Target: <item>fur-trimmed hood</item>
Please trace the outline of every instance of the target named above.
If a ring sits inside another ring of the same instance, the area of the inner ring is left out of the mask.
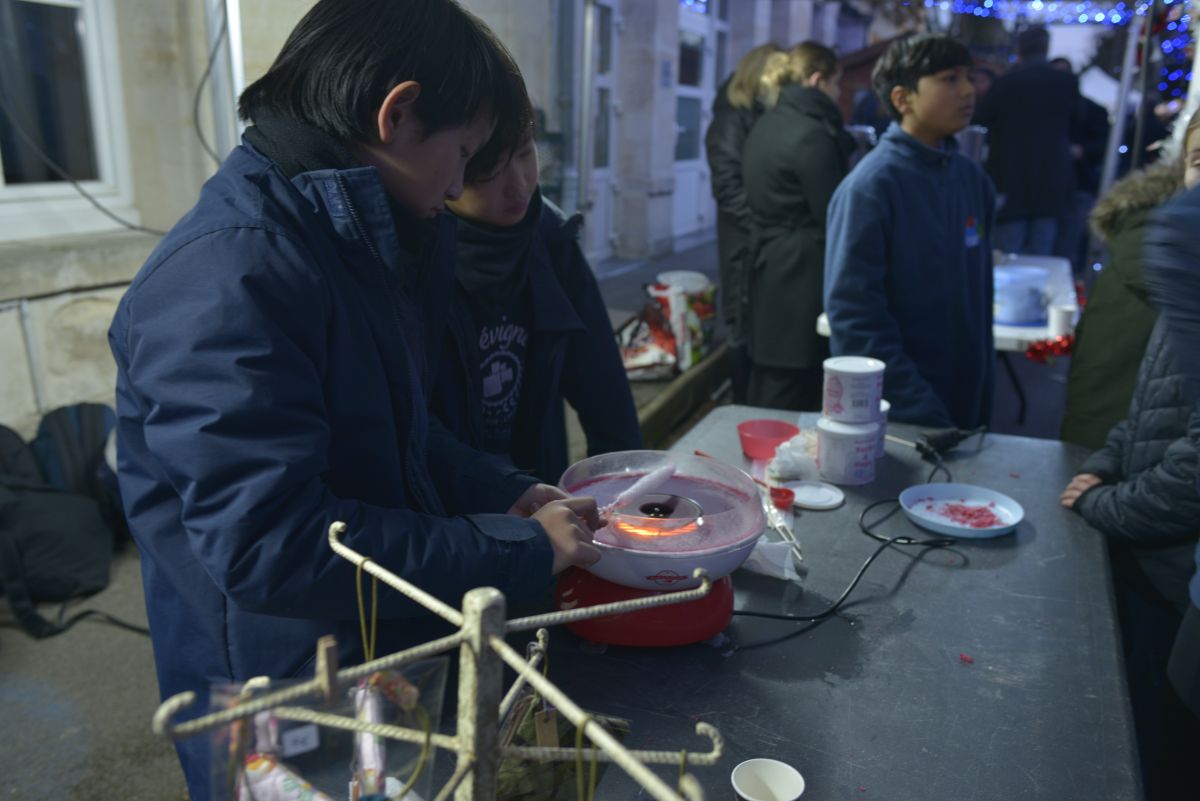
[[[1127,214],[1152,209],[1164,203],[1182,188],[1183,169],[1178,161],[1172,160],[1166,163],[1159,162],[1127,176],[1115,184],[1107,194],[1099,201],[1089,217],[1090,226],[1097,236],[1107,241],[1115,231],[1119,220]]]

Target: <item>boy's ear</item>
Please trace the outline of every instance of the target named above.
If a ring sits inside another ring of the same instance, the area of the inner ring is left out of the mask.
[[[399,128],[407,122],[416,121],[415,110],[415,103],[421,92],[422,88],[420,84],[414,81],[405,81],[395,86],[388,92],[377,113],[377,133],[380,143],[389,144]]]
[[[909,102],[909,91],[901,85],[896,85],[891,89],[890,98],[892,104],[902,116],[906,114],[911,110],[911,106]]]

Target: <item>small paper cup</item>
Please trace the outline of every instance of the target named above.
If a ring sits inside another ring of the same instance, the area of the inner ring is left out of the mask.
[[[731,783],[738,801],[797,801],[804,792],[805,784],[804,778],[796,769],[785,763],[774,759],[758,758],[745,761],[736,766],[731,773]]]

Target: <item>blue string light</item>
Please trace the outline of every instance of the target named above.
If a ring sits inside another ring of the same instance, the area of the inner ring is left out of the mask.
[[[1101,2],[1097,0],[1080,0],[1076,2],[1051,0],[924,0],[924,7],[982,18],[1014,20],[1029,24],[1084,24],[1110,27],[1126,25],[1136,17],[1150,14],[1154,4],[1148,0],[1132,2]],[[1161,69],[1157,89],[1165,97],[1182,98],[1192,78],[1191,66],[1193,39],[1190,29],[1190,0],[1163,0],[1163,15],[1157,18],[1162,24],[1159,43]]]
[[[1110,26],[1127,24],[1135,15],[1144,17],[1149,11],[1152,4],[1143,0],[1134,4],[1090,1],[1079,2],[1053,2],[1017,0],[924,0],[925,7],[941,9],[982,18],[1010,19],[1021,18],[1045,24],[1102,24]],[[1181,2],[1186,4],[1188,0],[1165,0],[1167,5]]]

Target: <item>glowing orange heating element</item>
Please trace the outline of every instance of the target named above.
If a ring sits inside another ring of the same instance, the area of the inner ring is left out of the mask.
[[[650,538],[669,537],[692,533],[698,530],[699,524],[697,520],[682,521],[679,525],[668,527],[658,524],[647,526],[638,526],[624,520],[618,520],[613,523],[613,527],[622,533],[636,537]]]

